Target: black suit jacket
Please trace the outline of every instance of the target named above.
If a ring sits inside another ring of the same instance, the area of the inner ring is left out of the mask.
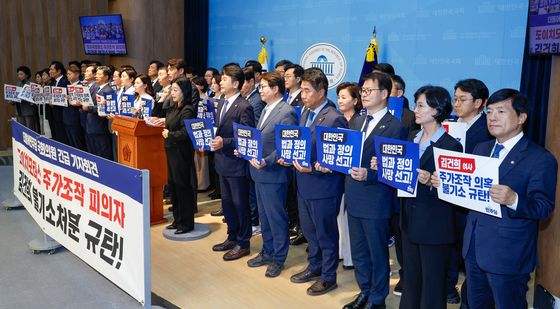
[[[224,103],[224,99],[221,99],[218,106],[216,123],[217,127],[216,136],[222,137],[223,141],[223,148],[215,151],[215,166],[216,170],[221,176],[236,177],[248,176],[248,168],[246,160],[236,157],[233,152],[235,148],[233,125],[234,122],[247,126],[255,127],[253,108],[249,102],[240,95],[234,102],[229,102],[230,106],[222,120],[220,117]]]
[[[301,98],[301,91],[290,104],[291,106],[295,106],[302,107],[304,106],[304,104]]]
[[[402,124],[404,125],[408,132],[410,132],[415,131],[420,129],[420,127],[415,121],[415,116],[413,112],[407,108],[403,108],[403,110],[401,120]]]
[[[483,112],[480,118],[472,124],[470,128],[467,130],[466,134],[465,153],[473,153],[475,146],[480,143],[493,139],[488,130],[486,114]]]
[[[401,210],[401,229],[408,237],[412,243],[421,244],[431,244],[435,245],[450,244],[456,242],[455,223],[455,206],[438,198],[437,189],[418,183],[416,197],[414,198],[407,198],[404,206]],[[433,173],[435,170],[433,147],[437,147],[443,149],[462,152],[462,146],[458,141],[445,132],[435,143],[428,147],[420,159],[420,169]],[[417,132],[412,132],[409,137],[409,141],[413,141]]]
[[[63,107],[61,106],[54,106],[56,105],[51,106],[47,104],[46,107],[46,118],[50,121],[63,123]],[[56,80],[52,79],[51,78],[51,82],[48,86],[64,87],[66,88],[70,83],[66,77],[67,76],[62,76],[62,77],[57,84]]]
[[[95,106],[90,106],[87,112],[86,121],[86,134],[103,134],[110,135],[109,129],[108,122],[107,118],[98,116],[98,112],[97,101],[94,95],[93,102]],[[96,94],[101,95],[104,93],[112,93],[114,92],[110,84],[106,84],[103,88],[99,88],[96,92]]]
[[[153,85],[154,94],[155,93],[156,93],[160,92],[163,88],[159,82],[160,81],[156,81]]]
[[[168,138],[165,139],[165,148],[173,147],[178,144],[187,143],[188,147],[194,149],[194,148],[185,128],[184,120],[196,118],[196,112],[193,106],[189,104],[181,107],[170,106],[166,111],[165,122],[165,127],[169,130],[168,134]]]

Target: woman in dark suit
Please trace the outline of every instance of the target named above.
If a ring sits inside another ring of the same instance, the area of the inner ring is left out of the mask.
[[[168,183],[173,203],[173,212],[174,222],[166,228],[169,229],[176,229],[175,234],[184,234],[194,229],[195,198],[192,188],[190,175],[193,164],[194,149],[191,141],[187,134],[185,127],[184,120],[188,119],[192,119],[196,117],[196,113],[191,101],[191,92],[192,94],[191,82],[184,78],[178,78],[172,82],[171,93],[173,105],[167,109],[165,121],[165,128],[162,133],[165,140],[165,145],[168,169]]]
[[[433,147],[455,151],[462,152],[462,145],[446,132],[440,123],[450,115],[452,108],[450,94],[444,88],[435,86],[423,86],[414,95],[416,103],[414,111],[417,124],[421,126],[422,130],[411,133],[409,140],[419,144],[420,150],[420,164],[416,197],[407,199],[401,213],[402,245],[404,261],[403,265],[404,277],[404,287],[400,305],[401,309],[413,308],[430,309],[446,308],[446,275],[452,247],[455,242],[455,206],[442,200],[438,199],[437,190],[431,186],[430,176],[435,170]]]

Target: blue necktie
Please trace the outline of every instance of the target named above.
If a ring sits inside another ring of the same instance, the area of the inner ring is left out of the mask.
[[[371,120],[373,120],[373,116],[369,115],[367,115],[365,123],[363,128],[362,131],[363,132],[367,133],[368,126]]]
[[[309,111],[305,127],[310,127],[313,121],[315,114],[315,112],[311,111]]]
[[[498,143],[499,144],[496,144],[491,156],[493,158],[499,158],[500,151],[505,148],[503,145]]]
[[[224,101],[224,105],[223,105],[220,117],[220,121],[221,123],[226,113],[226,109],[228,104],[229,104],[229,102],[227,99]]]

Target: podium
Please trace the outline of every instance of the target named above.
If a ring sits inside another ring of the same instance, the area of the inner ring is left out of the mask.
[[[112,130],[118,132],[118,162],[124,165],[139,169],[148,169],[150,172],[150,223],[153,225],[168,222],[163,217],[163,186],[168,182],[166,156],[162,134],[163,128],[161,127],[148,126],[143,120],[127,117],[115,116],[112,123]]]

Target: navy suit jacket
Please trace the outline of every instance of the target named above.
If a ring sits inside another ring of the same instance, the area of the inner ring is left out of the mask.
[[[466,134],[465,153],[469,153],[472,154],[477,144],[493,139],[488,130],[487,123],[487,115],[483,112],[480,118],[472,124],[470,128],[467,130]]]
[[[413,112],[407,108],[403,108],[403,111],[401,119],[402,124],[403,124],[408,131],[409,132],[415,131],[420,129],[420,127],[415,121],[415,116]]]
[[[406,129],[399,120],[387,112],[380,120],[373,130],[364,142],[362,153],[361,167],[367,169],[367,179],[364,181],[356,181],[349,175],[346,176],[345,183],[345,205],[348,213],[355,217],[374,219],[389,219],[392,214],[392,205],[396,204],[397,198],[395,189],[383,183],[377,182],[377,172],[370,168],[371,157],[376,156],[375,141],[376,136],[405,140],[408,134]],[[360,115],[352,123],[350,129],[360,131],[366,119],[366,115]]]
[[[291,106],[295,106],[302,107],[304,106],[303,100],[301,98],[301,91],[294,99],[290,104]]]
[[[415,198],[407,198],[404,206],[401,210],[401,230],[406,233],[411,242],[419,244],[429,244],[436,245],[451,244],[456,241],[455,222],[455,206],[438,198],[437,189],[418,183],[417,190]],[[456,139],[445,133],[434,143],[428,147],[420,159],[420,169],[433,173],[435,170],[433,147],[454,151],[462,152],[462,146]],[[412,132],[408,139],[412,141],[417,132]]]
[[[307,199],[320,199],[337,197],[341,195],[344,187],[344,175],[337,172],[327,173],[323,173],[315,170],[314,166],[317,158],[315,130],[316,126],[321,126],[337,128],[348,128],[348,123],[341,112],[339,112],[333,102],[329,101],[326,106],[316,115],[310,127],[311,139],[312,141],[309,149],[311,150],[311,157],[312,173],[304,173],[296,172],[298,191],[302,198]],[[300,126],[305,126],[309,109],[306,109],[300,120]]]
[[[251,105],[253,107],[254,119],[255,123],[258,123],[260,119],[262,112],[266,105],[265,102],[263,102],[259,93],[258,90],[252,93],[247,99],[247,100]]]
[[[291,174],[291,169],[280,165],[276,162],[279,158],[276,148],[275,128],[277,124],[286,125],[297,125],[297,115],[294,109],[284,101],[281,101],[275,106],[273,110],[266,112],[270,114],[263,123],[259,122],[257,126],[261,131],[263,158],[267,164],[264,168],[258,169],[249,164],[250,173],[253,180],[260,183],[285,183],[289,182]]]
[[[501,204],[502,219],[473,211],[469,211],[466,228],[464,233],[463,252],[464,257],[469,249],[471,237],[475,237],[475,250],[477,263],[482,270],[499,274],[526,274],[532,272],[537,263],[537,244],[538,224],[539,220],[545,220],[554,211],[556,192],[557,166],[557,160],[545,149],[532,142],[525,135],[513,148],[504,159],[499,168],[499,184],[508,186],[517,193],[518,199],[517,209],[513,210]],[[489,157],[496,141],[492,140],[478,144],[472,153]]]
[[[93,100],[94,106],[90,106],[87,112],[86,121],[86,134],[110,134],[109,129],[108,123],[108,119],[104,117],[100,117],[98,114],[98,108],[96,99],[95,94],[101,95],[106,92],[108,93],[112,93],[114,92],[110,84],[106,84],[103,88],[98,89],[93,96]]]
[[[63,111],[64,107],[55,105],[51,106],[47,104],[46,107],[46,118],[53,122],[63,122]],[[52,79],[51,80],[50,86],[62,87],[66,88],[70,83],[67,78],[66,76],[62,76],[62,77],[57,84],[56,80]]]
[[[81,125],[80,120],[80,114],[79,110],[81,110],[81,107],[69,105],[67,107],[63,107],[62,118],[63,116],[63,122],[65,125],[69,125],[76,126]]]
[[[233,125],[234,122],[247,126],[255,127],[255,125],[253,109],[249,102],[239,95],[235,101],[228,103],[232,105],[228,108],[223,119],[220,119],[221,112],[224,105],[224,99],[221,99],[218,106],[216,123],[217,127],[216,136],[222,137],[223,141],[223,148],[215,151],[215,166],[216,170],[221,176],[236,177],[248,176],[248,169],[246,160],[234,156],[234,151],[235,147]]]

